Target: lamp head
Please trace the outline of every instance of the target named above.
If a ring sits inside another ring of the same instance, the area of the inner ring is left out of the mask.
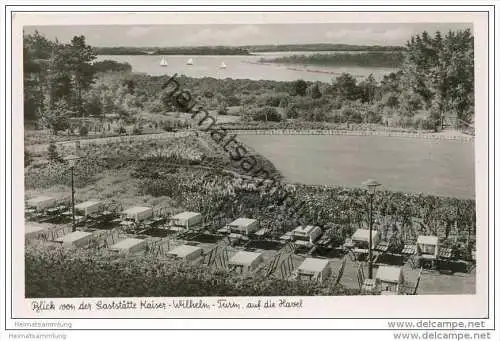
[[[370,179],[366,181],[362,183],[362,185],[367,188],[367,189],[370,194],[374,194],[377,187],[381,186],[381,184],[375,180],[374,179]]]
[[[79,158],[79,157],[74,155],[71,155],[64,157],[64,160],[67,161],[70,166],[70,167],[74,167],[74,166],[76,162]]]

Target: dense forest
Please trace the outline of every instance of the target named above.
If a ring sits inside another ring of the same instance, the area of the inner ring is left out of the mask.
[[[215,46],[199,47],[168,47],[164,48],[154,47],[96,47],[95,50],[96,54],[101,55],[248,55],[249,53],[247,49],[236,47]]]
[[[308,82],[301,80],[290,82],[264,81],[254,81],[246,79],[226,79],[177,77],[180,86],[189,91],[198,104],[209,110],[216,110],[220,115],[228,114],[230,108],[238,108],[232,114],[241,115],[243,124],[259,122],[264,125],[273,122],[314,122],[358,124],[370,124],[419,129],[438,130],[442,124],[443,117],[456,117],[461,124],[468,125],[474,122],[474,63],[473,36],[470,29],[431,36],[427,32],[411,37],[404,48],[400,70],[384,76],[379,82],[371,75],[362,80],[344,72],[330,83]],[[178,109],[161,88],[170,76],[153,76],[131,73],[130,65],[107,61],[96,63],[96,50],[87,44],[83,36],[75,37],[68,43],[48,40],[38,32],[24,36],[24,120],[35,122],[40,126],[49,128],[55,133],[67,127],[67,119],[73,117],[101,117],[106,114],[114,114],[131,121],[142,112],[161,114]]]
[[[359,45],[337,44],[300,44],[296,45],[251,45],[234,47],[220,46],[206,47],[208,46],[186,47],[95,47],[96,54],[101,55],[156,55],[160,54],[167,55],[247,55],[251,53],[289,51],[381,51],[394,52],[404,50],[404,47],[392,46],[369,46]]]
[[[334,54],[320,53],[309,55],[293,55],[274,58],[261,58],[260,62],[275,63],[313,65],[332,66],[340,65],[345,66],[378,67],[383,67],[398,68],[402,66],[404,59],[404,54],[401,52],[367,52],[365,53],[342,53]]]
[[[403,51],[405,47],[397,46],[361,45],[339,44],[300,44],[278,45],[253,45],[243,46],[241,47],[247,49],[251,52],[267,52],[306,51],[361,51],[365,52],[370,51],[390,51],[394,52],[399,51]]]

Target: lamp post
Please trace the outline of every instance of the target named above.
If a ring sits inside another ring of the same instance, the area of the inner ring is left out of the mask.
[[[371,179],[362,183],[367,189],[369,196],[369,239],[368,262],[368,278],[371,279],[373,278],[373,272],[372,249],[372,241],[373,219],[373,199],[375,192],[376,188],[381,185],[376,180]]]
[[[79,157],[72,155],[71,155],[64,158],[68,162],[70,166],[71,176],[71,188],[72,208],[72,231],[74,232],[76,231],[75,214],[75,199],[74,194],[75,196],[74,183],[74,171],[75,161],[80,158]]]

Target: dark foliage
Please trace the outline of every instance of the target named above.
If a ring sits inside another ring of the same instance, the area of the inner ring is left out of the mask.
[[[108,72],[131,72],[132,70],[132,66],[128,63],[123,63],[111,60],[102,60],[104,61],[95,62],[93,65],[95,72],[103,72],[101,73]]]

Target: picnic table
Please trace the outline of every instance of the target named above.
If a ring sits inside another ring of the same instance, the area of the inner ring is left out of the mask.
[[[361,291],[365,293],[374,293],[376,289],[376,279],[372,279],[366,278],[368,279],[365,279],[362,286]]]
[[[292,238],[293,233],[294,232],[290,231],[286,233],[279,238],[282,243],[285,243],[293,239]]]
[[[266,228],[262,228],[256,232],[255,231],[255,235],[258,237],[262,237],[264,236],[268,233],[268,229]]]
[[[145,225],[149,227],[154,227],[158,225],[159,225],[167,220],[165,217],[152,217],[144,222],[144,226]]]
[[[122,220],[117,219],[119,220],[115,219],[116,215],[115,213],[108,211],[102,211],[104,212],[90,214],[88,217],[89,218],[95,221],[102,222],[117,222]]]
[[[453,255],[453,250],[450,248],[444,248],[442,247],[439,249],[438,258],[449,259],[451,259]]]
[[[403,249],[401,253],[405,256],[409,256],[414,255],[417,253],[417,245],[415,244],[405,244]]]
[[[62,211],[66,210],[67,208],[67,207],[63,205],[61,205],[51,208],[49,208],[45,211],[50,215],[54,215],[62,213]]]
[[[345,243],[343,245],[344,248],[347,249],[353,249],[355,246],[354,241],[353,243],[352,239],[346,239]]]
[[[136,223],[134,221],[130,221],[126,220],[124,221],[120,221],[119,225],[127,229],[130,229],[136,226]]]
[[[386,241],[381,241],[375,246],[374,250],[381,252],[387,252],[390,246],[390,243]]]
[[[219,233],[224,234],[229,232],[230,231],[228,227],[223,227],[219,229],[218,228],[217,233]]]
[[[39,212],[35,210],[35,211],[29,214],[28,215],[28,220],[32,221],[36,221],[46,216],[41,212]]]
[[[235,233],[231,233],[229,236],[230,239],[233,240],[238,240],[247,241],[249,240],[247,236],[240,234]]]

